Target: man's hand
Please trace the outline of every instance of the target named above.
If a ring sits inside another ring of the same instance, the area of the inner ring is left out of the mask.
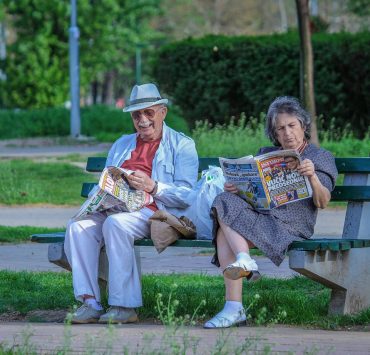
[[[155,181],[153,180],[143,172],[139,170],[137,170],[132,174],[127,176],[127,179],[131,187],[135,188],[137,190],[141,190],[145,191],[149,193],[152,192],[155,186]]]
[[[238,193],[238,190],[236,186],[230,183],[225,183],[224,186],[224,191],[236,194]]]

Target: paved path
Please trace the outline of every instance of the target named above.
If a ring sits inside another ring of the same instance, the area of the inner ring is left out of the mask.
[[[49,353],[58,348],[66,350],[70,353],[87,353],[91,354],[112,353],[122,353],[127,348],[127,354],[169,354],[174,353],[176,345],[182,350],[187,340],[187,354],[207,354],[216,353],[217,346],[224,345],[222,354],[235,354],[237,347],[245,346],[244,353],[321,354],[334,354],[338,355],[359,354],[369,354],[370,344],[369,332],[355,331],[329,331],[278,326],[264,327],[242,327],[225,330],[205,330],[198,326],[172,331],[160,325],[146,324],[138,324],[122,325],[111,328],[101,325],[88,325],[67,327],[62,324],[36,323],[29,325],[18,323],[0,323],[0,343],[5,342],[10,346],[18,344],[25,344],[27,335],[30,335],[28,349],[34,348],[39,353]],[[263,352],[269,348],[271,352]],[[195,349],[191,349],[194,343]]]
[[[33,139],[22,139],[0,140],[0,157],[7,157],[11,158],[18,157],[34,157],[57,156],[72,154],[92,155],[93,154],[108,152],[112,144],[110,143],[94,143],[87,140],[75,141],[71,144],[60,145],[54,143],[59,139],[47,138],[35,138]]]

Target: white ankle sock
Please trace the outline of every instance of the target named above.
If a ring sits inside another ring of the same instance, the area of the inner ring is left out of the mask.
[[[95,298],[88,298],[86,299],[85,299],[84,303],[85,303],[90,306],[96,310],[103,310],[103,308],[99,302],[97,302]]]
[[[236,255],[236,259],[237,261],[241,261],[250,262],[252,260],[254,260],[250,257],[249,253],[243,252],[241,252]]]
[[[244,316],[240,313],[239,312],[243,310],[243,306],[241,302],[235,301],[226,301],[223,309],[213,318],[207,322],[205,323],[204,327],[207,328],[214,328],[225,327],[225,325],[222,325],[222,318],[226,318],[232,322],[232,319],[238,319],[238,321],[242,321],[245,320],[245,314]],[[226,326],[229,326],[233,324],[230,324]]]
[[[234,314],[240,311],[243,307],[242,303],[237,301],[226,301],[224,307],[222,311],[224,313],[230,314]]]

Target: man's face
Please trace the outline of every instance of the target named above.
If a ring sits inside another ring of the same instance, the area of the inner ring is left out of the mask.
[[[163,105],[156,105],[145,109],[131,112],[131,116],[136,130],[140,136],[144,141],[153,141],[158,139],[162,137],[163,122],[166,116],[167,112],[167,108]]]

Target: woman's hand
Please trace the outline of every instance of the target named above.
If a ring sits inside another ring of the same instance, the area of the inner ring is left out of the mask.
[[[236,194],[237,192],[238,194],[238,190],[236,186],[230,183],[225,183],[224,186],[224,191]]]
[[[309,159],[304,159],[297,168],[297,170],[301,175],[306,176],[309,178],[315,175],[315,168],[313,162]]]
[[[153,180],[147,175],[143,172],[139,170],[137,170],[132,174],[127,176],[127,179],[129,183],[129,185],[137,190],[141,190],[145,191],[149,193],[152,192],[155,186],[155,181]]]
[[[311,184],[313,192],[313,201],[316,207],[321,208],[325,208],[329,202],[331,197],[330,191],[323,185],[321,183],[315,171],[314,163],[309,159],[304,159],[298,167],[297,170],[302,176],[307,176]]]

